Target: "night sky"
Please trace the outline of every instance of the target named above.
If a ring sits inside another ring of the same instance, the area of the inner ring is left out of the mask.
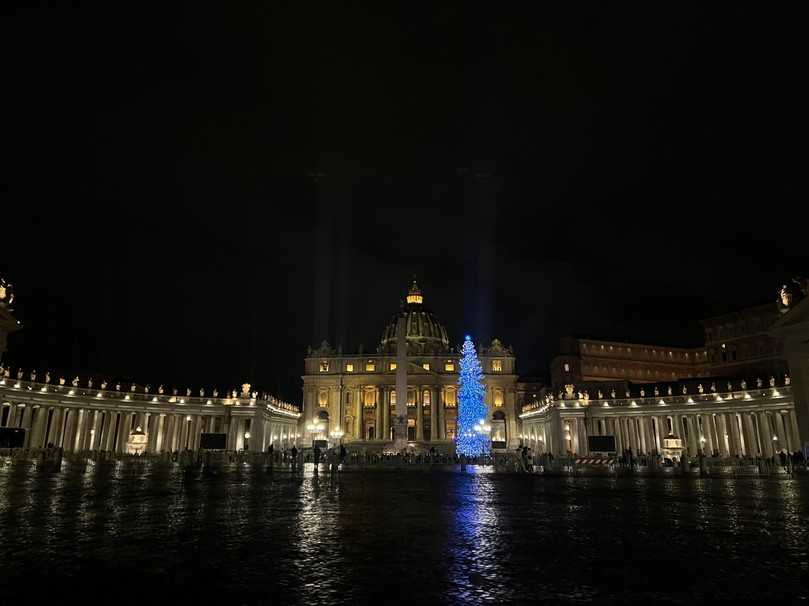
[[[477,9],[412,4],[396,13],[387,2],[349,8],[303,3],[281,10],[272,3],[230,2],[219,5],[164,3],[157,12],[134,3],[32,5],[2,20],[5,156],[0,217],[0,273],[17,286],[17,315],[26,327],[11,340],[10,364],[165,385],[229,388],[244,381],[298,402],[305,347],[326,338],[348,350],[374,350],[384,326],[416,273],[426,299],[458,344],[465,333],[514,345],[521,374],[544,375],[561,336],[575,335],[677,345],[701,343],[700,318],[774,300],[779,284],[809,269],[806,231],[793,216],[805,199],[796,181],[806,155],[797,129],[804,111],[801,20],[766,5],[712,8],[656,3],[586,7],[570,2],[508,15],[491,2]]]

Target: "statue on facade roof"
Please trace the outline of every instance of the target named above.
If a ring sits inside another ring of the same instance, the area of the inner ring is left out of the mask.
[[[134,383],[132,383],[131,386],[130,390],[133,394],[136,391],[137,385]]]
[[[249,383],[243,383],[241,386],[241,392],[243,397],[247,397],[251,389],[251,384]]]
[[[164,387],[161,383],[158,388],[158,394],[160,394],[160,395],[164,394]]]
[[[769,381],[770,387],[774,387],[776,382],[774,376],[771,376]]]
[[[656,385],[654,388],[654,393],[655,397],[659,396],[659,389]]]
[[[761,378],[759,376],[756,381],[758,389],[759,387],[760,389],[763,385],[763,382]]]
[[[682,391],[683,395],[686,395],[687,393],[687,386],[685,385],[682,386]]]
[[[17,374],[17,378],[18,380],[22,380],[24,372],[22,368],[19,368]]]
[[[79,377],[77,376],[75,376],[72,382],[72,386],[74,387],[78,387],[79,383]]]
[[[712,382],[710,388],[711,392],[714,393],[717,391],[716,387],[715,382]]]
[[[32,370],[32,371],[30,374],[30,381],[32,382],[36,382],[37,374],[36,370]]]
[[[597,393],[598,395],[598,399],[603,399],[603,394],[601,390],[599,389]]]
[[[786,386],[792,385],[791,384],[791,379],[789,375],[787,374],[786,373],[784,381]]]
[[[614,388],[612,388],[610,394],[612,399],[615,399],[616,397],[616,392]]]
[[[104,390],[106,389],[107,385],[107,384],[106,380],[103,380],[101,384],[101,389]]]
[[[704,392],[704,388],[702,384],[700,383],[698,386],[698,390],[700,394],[703,394]]]
[[[733,391],[731,382],[729,380],[727,383],[727,391],[729,392]]]
[[[58,381],[58,382],[60,386],[64,386],[66,381],[66,379],[62,376],[61,375]]]
[[[645,397],[645,390],[646,389],[642,388],[640,390],[640,397],[643,398]]]
[[[122,391],[121,390],[121,385],[120,383],[116,383],[115,387],[115,391],[118,392]]]
[[[46,384],[49,384],[51,380],[51,376],[49,371],[46,371],[45,378],[44,380]]]
[[[747,386],[746,380],[742,379],[740,386],[742,390],[746,390]]]
[[[673,394],[672,386],[669,385],[667,389],[667,394],[668,396],[672,396]]]
[[[200,398],[205,396],[205,392],[204,388],[200,388],[199,393]]]
[[[191,396],[192,392],[191,388],[187,388],[186,391],[186,396],[189,397]]]

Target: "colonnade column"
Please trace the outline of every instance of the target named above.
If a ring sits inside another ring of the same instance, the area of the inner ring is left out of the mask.
[[[769,421],[768,416],[766,412],[758,412],[759,432],[760,442],[762,449],[762,455],[768,458],[773,455],[773,446],[772,441],[773,433]]]
[[[29,404],[25,407],[23,414],[22,426],[26,433],[25,434],[24,446],[28,448],[28,443],[30,440],[32,420],[33,409],[33,405]]]
[[[744,436],[745,438],[747,455],[753,457],[758,456],[761,451],[753,422],[752,413],[742,413],[741,417],[744,430]]]
[[[36,412],[34,420],[32,433],[27,445],[30,448],[42,448],[44,441],[44,435],[48,413],[48,409],[42,406],[38,406]]]

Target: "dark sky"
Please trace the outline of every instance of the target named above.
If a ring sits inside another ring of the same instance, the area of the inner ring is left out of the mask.
[[[389,2],[345,9],[239,1],[208,8],[204,3],[164,3],[159,12],[131,3],[32,5],[2,20],[4,145],[0,272],[18,288],[18,316],[26,326],[11,342],[10,364],[166,384],[231,387],[245,380],[298,402],[304,348],[327,338],[348,350],[373,348],[414,273],[454,340],[499,338],[516,348],[520,373],[544,373],[561,337],[568,334],[681,345],[700,343],[699,318],[773,300],[780,282],[809,269],[806,229],[794,217],[805,199],[798,181],[805,104],[800,19],[766,5],[707,7],[674,3],[592,5],[561,3],[519,14],[500,12],[497,4],[390,9]]]

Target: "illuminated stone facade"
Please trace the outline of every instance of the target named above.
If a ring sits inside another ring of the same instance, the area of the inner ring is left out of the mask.
[[[120,453],[138,452],[147,454],[199,449],[202,432],[226,433],[228,450],[264,451],[269,445],[290,446],[298,441],[297,425],[300,414],[297,408],[269,397],[253,397],[252,393],[237,394],[233,397],[199,397],[145,393],[142,388],[135,391],[117,391],[95,387],[64,385],[16,379],[9,375],[0,379],[0,427],[14,427],[26,429],[24,448],[41,448],[50,444],[68,451],[99,450]]]
[[[652,387],[642,397],[636,392],[629,397],[590,399],[571,398],[547,400],[524,406],[521,414],[523,442],[540,453],[589,455],[587,436],[614,435],[617,453],[630,448],[634,454],[662,453],[664,439],[668,436],[680,439],[685,452],[692,458],[701,452],[705,455],[767,457],[781,451],[794,452],[802,447],[795,412],[790,378],[786,377],[771,386],[768,381],[761,387],[734,383],[730,391],[686,393],[655,395]]]
[[[384,329],[376,354],[340,353],[325,342],[306,356],[303,380],[303,416],[300,429],[311,439],[337,440],[372,447],[387,444],[393,440],[392,416],[396,407],[396,323],[401,314],[405,317],[408,353],[407,398],[408,420],[408,440],[415,445],[449,446],[455,438],[457,414],[457,389],[459,353],[452,348],[446,331],[435,314],[425,307],[423,294],[414,282],[401,308]],[[514,446],[518,443],[517,379],[514,353],[495,339],[489,346],[480,348],[479,355],[485,377],[486,398],[494,442]]]

